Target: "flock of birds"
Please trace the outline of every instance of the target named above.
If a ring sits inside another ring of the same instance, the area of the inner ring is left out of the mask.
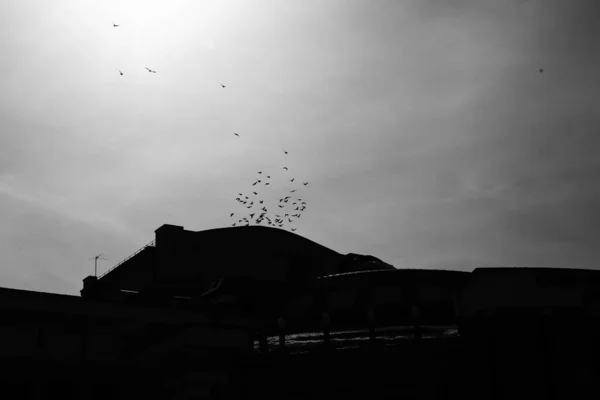
[[[251,224],[259,225],[263,223],[273,227],[284,228],[287,223],[291,223],[300,218],[307,206],[306,202],[295,194],[301,186],[295,177],[288,178],[290,183],[296,182],[298,186],[289,191],[289,194],[279,199],[275,213],[270,213],[265,204],[265,200],[259,196],[258,189],[253,188],[249,194],[239,193],[235,200],[246,208],[247,216],[242,216],[238,219],[240,213],[232,212],[230,218],[236,217],[237,221],[233,222],[231,226],[248,226]],[[269,187],[272,183],[270,175],[263,174],[263,171],[258,171],[258,176],[252,186],[256,187],[258,185]],[[149,68],[145,67],[149,73],[156,73],[156,71]],[[289,172],[288,166],[283,166],[282,170]],[[113,21],[113,28],[117,28],[120,26]],[[120,76],[125,75],[122,71],[118,69]],[[302,186],[308,185],[308,182],[302,182]],[[239,133],[234,133],[235,137],[240,137]],[[223,89],[227,88],[224,84],[220,84]],[[298,228],[291,228],[292,233]],[[289,154],[284,149],[284,154]]]
[[[276,211],[269,213],[269,210],[265,204],[265,201],[259,193],[259,189],[256,188],[257,185],[264,186],[264,190],[268,190],[272,182],[271,177],[262,171],[258,171],[254,182],[250,185],[254,186],[249,193],[239,193],[235,200],[242,206],[248,210],[247,216],[237,216],[237,221],[233,222],[232,226],[248,226],[251,224],[259,225],[264,222],[268,226],[282,228],[288,223],[292,223],[300,217],[307,207],[307,203],[301,197],[297,197],[296,192],[302,187],[307,186],[309,182],[297,181],[295,177],[288,178],[290,183],[295,185],[286,195],[278,200]],[[283,165],[282,170],[289,172],[289,168]],[[235,212],[230,214],[230,219],[237,215]],[[290,228],[294,232],[298,228]],[[289,154],[285,150],[284,154]]]

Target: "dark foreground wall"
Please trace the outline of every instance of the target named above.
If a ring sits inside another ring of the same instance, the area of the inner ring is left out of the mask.
[[[498,309],[494,316],[484,316],[475,321],[477,335],[459,339],[410,341],[394,347],[368,349],[364,348],[292,355],[249,353],[252,332],[260,328],[238,316],[214,316],[168,309],[90,302],[80,298],[13,290],[0,290],[0,311],[3,317],[0,332],[0,356],[4,371],[0,378],[3,398],[123,399],[262,398],[338,398],[343,397],[444,399],[449,398],[536,398],[582,398],[599,380],[598,318],[573,312],[532,308]]]

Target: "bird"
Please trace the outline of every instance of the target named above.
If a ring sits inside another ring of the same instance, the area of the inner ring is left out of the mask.
[[[267,182],[266,184],[265,182],[265,185],[269,185],[271,184]]]
[[[539,71],[541,73],[543,73],[543,69],[540,68]]]
[[[306,186],[308,183],[309,182],[304,182],[302,183]]]
[[[287,154],[289,154],[287,153],[289,152],[284,150],[284,153]]]
[[[253,192],[254,195],[257,195],[257,192]]]
[[[288,168],[287,167],[283,167],[283,169],[288,170]]]
[[[263,200],[259,200],[259,203],[262,204],[263,204]]]
[[[295,190],[291,190],[290,193],[293,193],[297,190],[293,189]]]
[[[147,67],[144,67],[151,73],[156,73],[156,71],[152,70]]]
[[[119,27],[119,25],[118,25],[113,22],[113,27]]]
[[[118,70],[121,76],[125,74],[122,72],[122,71]]]
[[[222,88],[226,88],[226,86],[222,84],[221,83]]]
[[[285,206],[279,205],[278,206],[278,207],[283,208]]]
[[[270,176],[267,176],[267,178],[270,178]]]
[[[254,186],[259,182],[255,182],[251,185]]]
[[[262,174],[262,171],[258,171],[258,174]]]
[[[293,178],[289,181],[293,182],[295,178]]]
[[[291,228],[292,231],[296,231],[298,229],[296,228]]]
[[[234,133],[234,135],[239,137],[239,134],[238,133]]]
[[[230,216],[231,217],[235,214],[233,213],[231,213]]]

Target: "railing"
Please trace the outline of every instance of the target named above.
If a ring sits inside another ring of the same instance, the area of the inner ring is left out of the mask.
[[[155,240],[153,240],[138,250],[110,269],[101,275],[100,275],[98,279],[100,279],[105,276],[112,271],[123,264],[130,259],[148,247],[153,247],[155,244]]]

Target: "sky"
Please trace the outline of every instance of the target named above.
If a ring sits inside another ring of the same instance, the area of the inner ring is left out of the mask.
[[[600,254],[595,250],[600,240],[600,84],[600,28],[596,22],[600,7],[596,0],[322,0],[285,1],[273,0],[55,0],[6,0],[0,6],[0,287],[79,295],[84,277],[94,274],[94,256],[101,253],[99,275],[154,239],[154,230],[167,223],[195,231],[229,226],[250,212],[234,199],[255,189],[272,216],[280,198],[295,189],[307,208],[285,228],[341,253],[369,254],[400,268],[471,270],[478,267],[557,267],[593,269],[600,265]],[[255,185],[258,170],[270,175],[271,186]]]

